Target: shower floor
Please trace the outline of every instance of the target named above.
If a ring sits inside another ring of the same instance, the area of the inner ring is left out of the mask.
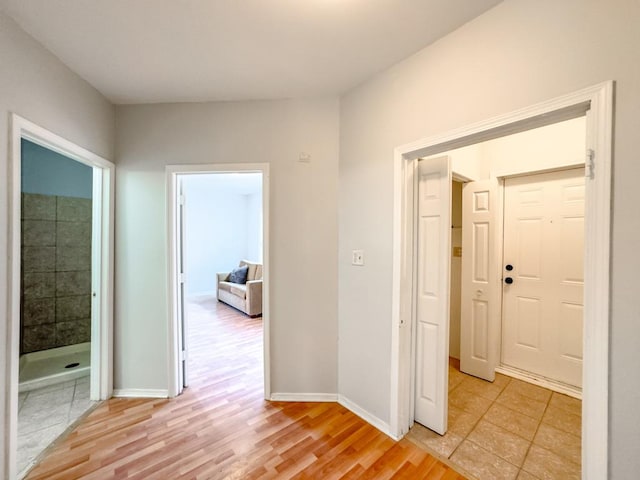
[[[90,375],[90,342],[79,344],[26,354],[20,358],[19,379],[19,392],[25,392]],[[77,366],[64,368],[77,363]]]

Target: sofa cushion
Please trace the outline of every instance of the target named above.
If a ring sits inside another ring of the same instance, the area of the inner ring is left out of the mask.
[[[262,264],[252,262],[245,260],[241,260],[239,263],[240,266],[246,266],[249,268],[247,277],[247,281],[258,280],[262,279]]]
[[[218,287],[220,291],[225,291],[230,293],[242,299],[246,299],[246,292],[247,288],[246,284],[237,284],[229,282],[224,281],[219,283]]]
[[[246,284],[249,268],[249,267],[245,265],[234,269],[232,271],[229,275],[229,282],[237,284]]]

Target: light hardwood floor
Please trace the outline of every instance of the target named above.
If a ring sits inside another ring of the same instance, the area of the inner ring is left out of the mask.
[[[400,479],[465,480],[462,476],[407,440],[395,442],[341,406],[335,403],[266,402],[263,398],[262,373],[262,320],[250,318],[212,299],[202,299],[189,304],[190,338],[190,386],[176,399],[111,399],[95,409],[65,438],[58,442],[29,474],[27,479],[164,479],[352,479]]]

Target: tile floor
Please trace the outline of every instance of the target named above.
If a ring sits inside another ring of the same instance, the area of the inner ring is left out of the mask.
[[[418,424],[411,429],[407,438],[435,453],[468,475],[479,480],[524,480],[581,479],[581,401],[507,376],[496,374],[496,380],[492,383],[459,372],[459,362],[452,360],[449,371],[449,429],[445,435],[441,436]]]
[[[93,406],[97,403],[89,400],[89,376],[19,394],[18,429],[18,455],[17,459],[19,478],[23,477],[34,464],[39,455],[64,431]]]

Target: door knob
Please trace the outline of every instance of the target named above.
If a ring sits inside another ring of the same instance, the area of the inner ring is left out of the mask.
[[[513,283],[513,278],[511,277],[506,277],[504,280],[505,283],[510,285],[511,284]]]
[[[512,271],[514,267],[510,264],[507,264],[505,267],[506,270],[508,271]]]

